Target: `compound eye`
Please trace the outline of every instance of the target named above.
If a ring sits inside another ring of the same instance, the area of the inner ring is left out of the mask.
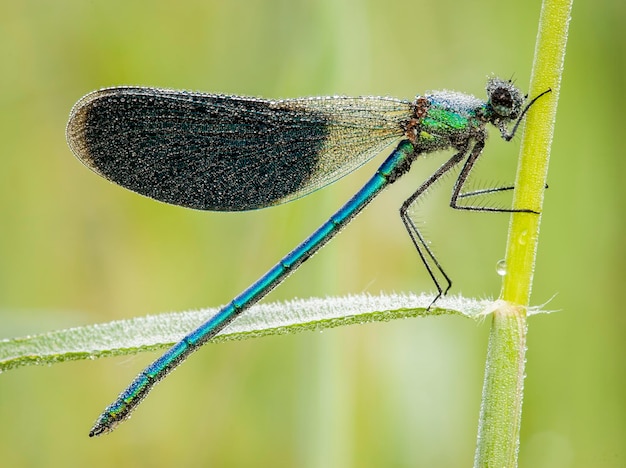
[[[491,95],[490,104],[495,113],[503,117],[514,118],[513,111],[514,113],[514,101],[510,91],[508,89],[501,87],[495,89]]]

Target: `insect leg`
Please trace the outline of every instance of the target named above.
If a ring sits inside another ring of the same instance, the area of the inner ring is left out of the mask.
[[[442,267],[409,214],[409,209],[426,190],[430,187],[442,176],[464,159],[469,149],[469,142],[456,153],[422,184],[402,205],[400,209],[400,216],[413,244],[419,255],[437,289],[438,293],[431,305],[443,295],[447,293],[452,284],[451,280]],[[436,270],[442,275],[447,284],[444,289],[439,279],[437,277]]]
[[[515,187],[510,186],[497,188],[492,188],[462,193],[462,189],[467,181],[472,169],[480,156],[484,147],[485,139],[484,134],[481,138],[477,138],[474,146],[471,152],[459,174],[455,183],[450,201],[450,206],[455,209],[472,211],[493,212],[502,212],[507,213],[518,212],[533,213],[538,214],[536,211],[528,209],[522,209],[491,207],[471,205],[462,205],[458,203],[459,199],[486,194],[511,190]]]

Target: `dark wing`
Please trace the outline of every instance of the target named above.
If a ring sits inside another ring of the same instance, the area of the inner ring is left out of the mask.
[[[119,87],[95,91],[82,98],[72,109],[66,132],[70,148],[83,163],[105,178],[138,193],[164,202],[203,210],[236,211],[265,207],[298,198],[340,178],[365,162],[402,134],[402,123],[410,118],[410,102],[380,97],[329,97],[294,99],[276,101],[148,88]]]

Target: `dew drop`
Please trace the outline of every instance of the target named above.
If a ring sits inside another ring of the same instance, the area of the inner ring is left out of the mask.
[[[518,238],[518,242],[520,245],[524,245],[527,243],[528,239],[528,231],[526,230],[524,230],[520,235]]]
[[[503,258],[497,262],[496,266],[496,270],[497,274],[501,276],[505,276],[507,272],[507,267],[506,262]]]

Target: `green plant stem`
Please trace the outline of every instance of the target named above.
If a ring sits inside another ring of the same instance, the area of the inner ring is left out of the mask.
[[[503,282],[500,305],[493,313],[492,326],[489,339],[476,451],[474,467],[517,467],[522,406],[527,324],[526,310],[530,299],[541,216],[533,213],[514,213],[511,218],[505,259],[507,267]],[[527,209],[541,213],[564,59],[570,17],[573,0],[543,0],[529,95],[534,97],[549,88],[553,91],[536,102],[528,113],[522,141],[513,207]]]

